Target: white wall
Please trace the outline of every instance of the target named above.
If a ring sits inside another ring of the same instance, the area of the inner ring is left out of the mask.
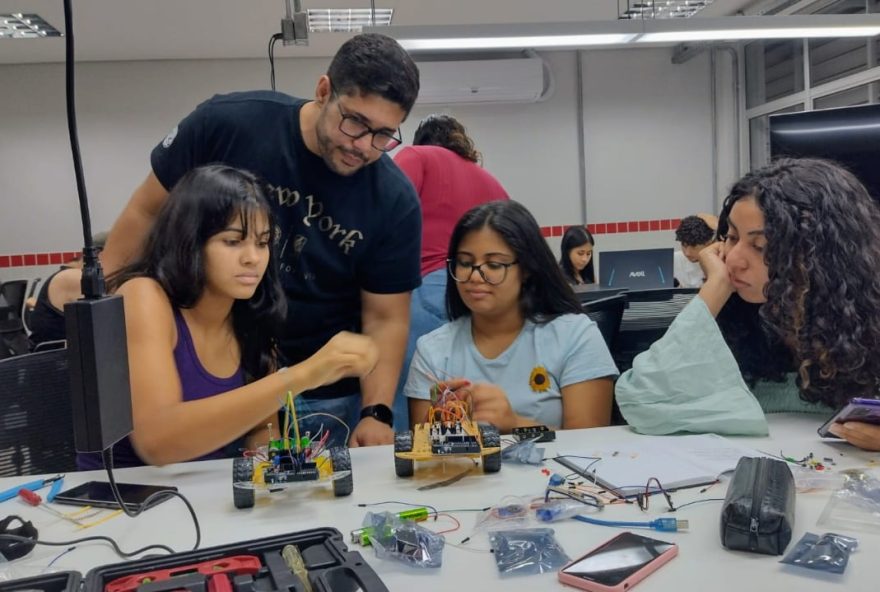
[[[704,55],[681,66],[671,65],[669,49],[583,52],[587,210],[590,223],[672,217],[709,209],[713,201],[711,193],[708,58]],[[109,228],[138,184],[149,171],[149,150],[191,109],[214,93],[268,87],[268,66],[265,60],[209,60],[137,62],[85,63],[77,65],[77,104],[81,145],[95,231]],[[82,241],[66,125],[63,69],[61,64],[0,66],[4,87],[0,97],[0,255],[77,250]],[[524,105],[417,106],[403,128],[404,139],[410,139],[419,119],[430,112],[446,111],[462,119],[484,155],[485,167],[498,177],[514,198],[523,202],[544,226],[582,223],[577,120],[577,57],[575,52],[544,53],[556,76],[557,91],[547,102]],[[276,76],[279,90],[310,97],[328,59],[277,59]],[[672,246],[671,231],[600,236],[600,248]],[[52,268],[0,268],[0,278],[45,276]],[[549,239],[552,249],[558,249],[558,239]]]

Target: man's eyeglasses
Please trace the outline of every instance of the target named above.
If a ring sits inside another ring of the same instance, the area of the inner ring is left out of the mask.
[[[357,115],[345,113],[339,101],[339,97],[334,89],[333,94],[341,116],[341,120],[338,127],[340,132],[353,139],[359,139],[369,134],[372,134],[371,144],[374,149],[383,152],[391,151],[402,143],[402,139],[399,129],[393,131],[385,129],[374,130],[363,122]]]
[[[448,271],[451,277],[455,282],[462,283],[469,281],[472,276],[474,271],[477,271],[482,278],[487,284],[494,285],[499,285],[506,279],[509,268],[519,262],[516,261],[507,263],[492,261],[487,261],[476,266],[473,262],[454,259],[447,259]]]

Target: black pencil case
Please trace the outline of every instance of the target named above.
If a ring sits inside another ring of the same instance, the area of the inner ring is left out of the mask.
[[[740,550],[772,555],[781,555],[791,540],[794,521],[796,491],[792,474],[786,462],[768,458],[755,458],[743,457],[739,461],[728,489],[721,513],[721,541],[723,546],[732,550]]]

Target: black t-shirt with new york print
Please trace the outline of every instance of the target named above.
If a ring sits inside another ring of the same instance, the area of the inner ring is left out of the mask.
[[[169,191],[188,170],[208,163],[222,163],[249,170],[263,179],[281,232],[275,249],[280,279],[288,298],[288,316],[280,341],[287,363],[296,363],[312,355],[337,332],[361,330],[361,289],[383,295],[410,291],[420,284],[421,213],[413,186],[387,155],[347,178],[330,171],[321,158],[308,150],[303,142],[299,121],[300,109],[306,101],[271,91],[254,91],[215,96],[197,107],[151,153],[152,172]],[[347,379],[308,394],[312,396],[338,396],[359,392],[357,380]]]

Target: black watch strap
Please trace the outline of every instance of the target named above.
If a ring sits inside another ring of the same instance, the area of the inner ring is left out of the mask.
[[[387,405],[381,404],[376,404],[365,407],[361,410],[360,417],[362,419],[367,417],[371,417],[386,424],[390,427],[393,427],[393,411]]]

